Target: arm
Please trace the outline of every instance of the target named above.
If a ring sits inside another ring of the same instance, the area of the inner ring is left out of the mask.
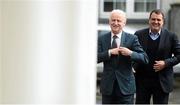
[[[171,57],[164,60],[155,61],[155,63],[153,67],[156,71],[160,71],[167,67],[171,67],[179,63],[180,61],[180,44],[178,38],[175,34],[172,34],[171,41],[170,41],[172,44],[172,51],[170,55],[173,54],[175,55]]]
[[[136,62],[141,63],[148,64],[149,60],[148,61],[148,56],[147,55],[144,51],[138,40],[137,36],[134,36],[134,38],[132,46],[132,51],[133,51],[131,55],[131,59]]]
[[[109,59],[109,54],[108,50],[103,50],[103,42],[102,37],[98,37],[98,57],[96,58],[98,58],[97,62],[99,63]]]
[[[172,53],[175,55],[173,57],[166,59],[165,60],[165,67],[168,67],[173,66],[179,63],[180,61],[180,43],[177,36],[178,35],[172,34],[172,41],[171,39],[172,45]]]

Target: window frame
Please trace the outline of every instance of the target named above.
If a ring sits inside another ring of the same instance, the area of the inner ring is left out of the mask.
[[[149,15],[149,12],[133,12],[135,11],[134,8],[135,0],[126,0],[126,12],[125,10],[128,19],[147,19]],[[100,18],[104,18],[105,19],[109,17],[110,12],[104,12],[104,0],[100,0],[100,6],[99,11],[100,13],[99,14]],[[156,0],[156,3],[157,1],[156,9],[160,9],[160,0]],[[111,0],[113,1],[115,0]]]

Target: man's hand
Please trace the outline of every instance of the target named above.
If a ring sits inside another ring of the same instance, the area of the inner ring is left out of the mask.
[[[165,61],[161,60],[159,61],[155,61],[155,63],[153,67],[154,70],[155,68],[155,72],[156,72],[160,71],[165,68]]]
[[[124,55],[125,56],[131,56],[132,52],[131,50],[125,47],[120,47],[119,50],[120,54]]]
[[[110,49],[110,54],[113,55],[119,55],[119,48],[112,48],[114,49]]]

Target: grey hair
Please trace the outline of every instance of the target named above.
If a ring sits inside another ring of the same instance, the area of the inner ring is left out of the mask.
[[[126,19],[126,13],[123,11],[119,9],[115,9],[111,11],[109,19],[110,19],[113,13],[115,13],[122,14]]]

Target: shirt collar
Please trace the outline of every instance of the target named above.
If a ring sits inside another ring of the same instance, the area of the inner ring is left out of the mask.
[[[119,39],[120,37],[121,39],[122,32],[122,30],[120,33],[116,34],[112,33],[111,31],[111,37],[112,39],[115,34]]]
[[[153,34],[151,30],[152,29],[149,29],[149,33],[151,36],[151,32]],[[161,28],[158,33],[158,34],[155,35],[160,35],[161,31]]]

